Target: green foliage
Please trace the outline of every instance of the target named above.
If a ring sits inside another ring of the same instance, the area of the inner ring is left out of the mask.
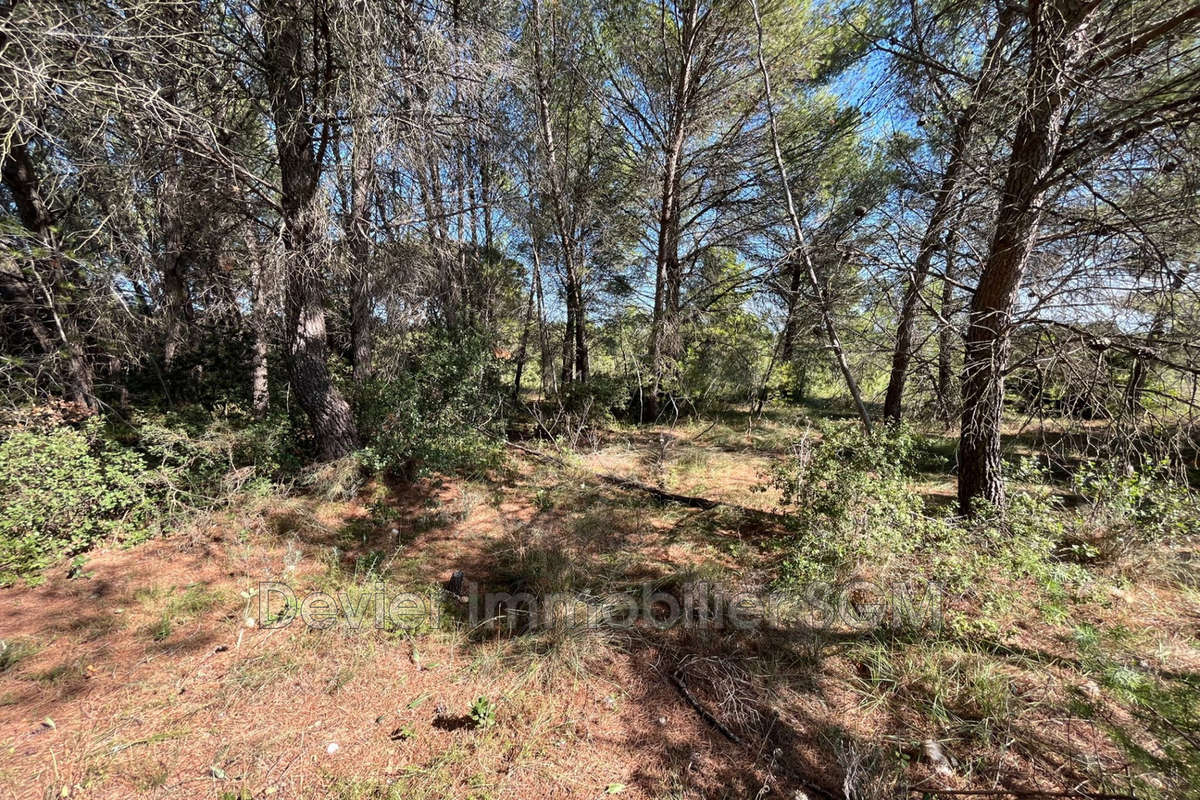
[[[0,640],[0,674],[16,667],[24,659],[37,652],[37,648],[27,640]]]
[[[1113,461],[1089,463],[1076,475],[1076,489],[1091,502],[1092,510],[1089,522],[1103,524],[1112,536],[1118,536],[1130,543],[1150,544],[1200,534],[1200,517],[1197,513],[1197,498],[1190,488],[1174,479],[1166,462],[1145,464],[1137,468],[1124,467]]]
[[[499,448],[487,431],[496,423],[493,414],[499,394],[496,362],[491,349],[482,334],[428,331],[418,334],[408,343],[405,368],[396,370],[390,378],[374,380],[364,387],[358,403],[361,430],[371,438],[364,458],[368,466],[410,478],[433,471],[457,471],[488,467],[498,462]]]
[[[153,518],[153,498],[159,481],[140,452],[120,446],[107,435],[102,420],[94,417],[79,427],[62,426],[46,431],[30,429],[13,432],[0,446],[0,585],[7,585],[19,576],[50,564],[64,554],[82,551],[98,539],[112,535],[127,535],[143,529]]]
[[[564,411],[573,417],[576,423],[584,425],[606,424],[613,421],[613,411],[621,408],[629,402],[630,389],[628,383],[619,376],[604,374],[592,375],[587,384],[572,383],[565,387],[560,398]]]
[[[98,416],[73,424],[31,413],[19,415],[0,447],[0,586],[31,574],[64,556],[80,553],[104,538],[131,544],[153,534],[168,521],[198,509],[214,507],[241,493],[269,491],[273,478],[291,467],[296,440],[280,419],[258,421],[235,408],[225,408],[218,414],[191,409],[169,414],[133,414],[131,421],[117,424]],[[79,576],[79,565],[73,566],[71,576]]]
[[[223,600],[222,593],[208,589],[204,584],[196,583],[183,588],[173,587],[166,590],[154,590],[139,592],[138,599],[149,607],[158,611],[158,618],[148,629],[149,636],[157,641],[162,641],[168,638],[176,625],[190,620],[215,606]]]
[[[935,442],[921,439],[905,428],[879,430],[869,438],[857,426],[825,427],[820,436],[806,435],[796,447],[792,458],[774,469],[771,482],[792,510],[791,521],[796,534],[788,546],[789,555],[780,574],[784,583],[799,583],[847,576],[865,568],[877,576],[935,582],[951,593],[976,593],[989,613],[966,620],[950,620],[952,626],[961,623],[973,629],[990,626],[1015,600],[994,585],[998,574],[1015,581],[1030,580],[1039,589],[1030,599],[1046,616],[1062,615],[1064,602],[1088,580],[1083,568],[1060,557],[1062,544],[1071,538],[1076,522],[1050,487],[1048,476],[1032,461],[1021,462],[1010,477],[1009,503],[1004,513],[982,507],[971,521],[927,510],[924,500],[912,484],[916,465],[936,457]]]
[[[683,393],[690,398],[739,402],[751,399],[761,383],[769,362],[774,336],[763,315],[749,311],[752,292],[749,288],[722,291],[715,300],[706,299],[713,287],[748,286],[749,267],[731,250],[717,248],[703,254],[688,299],[702,308],[688,321],[682,336],[686,348],[679,364],[678,384]]]
[[[769,482],[782,493],[783,502],[793,508],[792,523],[797,532],[785,571],[788,581],[802,581],[824,577],[854,567],[862,558],[879,554],[901,554],[912,550],[924,525],[921,499],[905,482],[911,471],[916,441],[906,428],[878,432],[871,438],[856,426],[825,426],[819,435],[806,434],[794,448],[791,458],[774,468]]]
[[[164,414],[134,414],[130,428],[120,433],[156,467],[164,485],[164,500],[186,506],[206,505],[231,489],[261,491],[268,489],[271,481],[294,474],[303,462],[303,450],[298,432],[286,416],[276,414],[260,420],[239,406],[229,405],[211,413],[194,407]]]
[[[1104,725],[1132,762],[1134,784],[1141,796],[1159,798],[1200,796],[1200,744],[1192,733],[1200,723],[1200,681],[1195,674],[1185,674],[1175,680],[1146,672],[1147,664],[1132,632],[1120,626],[1107,629],[1082,624],[1075,632],[1074,639],[1079,652],[1081,667],[1127,707],[1134,724],[1116,715],[1100,715]]]
[[[476,728],[489,728],[495,725],[495,708],[491,701],[485,696],[479,696],[474,702],[470,708],[469,713],[469,717]]]

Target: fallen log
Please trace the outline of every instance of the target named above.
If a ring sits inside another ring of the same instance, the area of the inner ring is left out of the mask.
[[[592,476],[599,481],[624,488],[645,493],[665,502],[671,502],[705,510],[709,510],[719,507],[727,507],[748,515],[778,518],[783,516],[705,497],[686,495],[667,491],[633,479],[611,474],[592,472]],[[566,469],[574,468],[563,460],[551,454],[521,445],[515,442],[507,441],[508,446],[535,457],[555,464]]]
[[[661,500],[707,510],[728,504],[709,498],[672,493],[635,480],[605,473],[593,473],[597,478],[604,482],[624,488],[643,492],[651,495]]]

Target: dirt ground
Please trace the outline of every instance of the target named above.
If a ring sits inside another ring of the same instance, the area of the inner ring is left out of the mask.
[[[772,440],[696,426],[614,435],[591,453],[571,456],[571,471],[516,452],[506,469],[474,479],[441,479],[406,487],[370,485],[348,502],[302,497],[252,499],[145,545],[93,551],[80,568],[54,567],[41,585],[0,589],[0,635],[14,655],[0,676],[0,797],[199,797],[492,798],[841,797],[849,775],[865,775],[856,796],[868,797],[872,764],[881,757],[900,764],[908,784],[928,788],[1072,788],[1087,760],[1117,772],[1128,764],[1102,720],[1133,724],[1116,701],[1098,718],[1066,713],[1075,701],[1110,696],[1088,679],[1058,627],[1018,617],[976,640],[993,642],[943,663],[918,642],[873,639],[870,631],[756,631],[582,627],[523,636],[461,622],[462,604],[440,591],[456,570],[487,588],[586,588],[600,597],[605,587],[645,580],[670,592],[693,578],[765,586],[779,557],[778,494],[759,490],[766,467],[786,451]],[[346,592],[381,580],[394,589],[434,593],[440,618],[414,629],[262,627],[257,592],[264,581],[283,581],[297,591]],[[1200,604],[1191,596],[1132,585],[1095,606],[1096,621],[1139,628],[1145,658],[1177,674],[1200,672]],[[971,714],[955,708],[948,724],[923,704],[920,681],[986,658],[983,671],[1021,711],[987,734],[955,727]],[[732,504],[711,510],[683,507],[593,479],[601,471]],[[921,748],[926,737],[946,742],[954,764],[944,769]],[[477,724],[468,713],[478,697],[487,699],[495,724]],[[975,748],[992,748],[986,766],[964,767]]]

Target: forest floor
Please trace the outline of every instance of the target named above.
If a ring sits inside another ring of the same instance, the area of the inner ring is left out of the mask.
[[[1197,737],[1171,715],[1200,691],[1200,594],[1178,581],[1105,576],[1095,591],[1035,609],[1003,597],[1023,590],[1002,580],[954,602],[981,625],[906,632],[860,625],[755,626],[751,629],[561,624],[511,636],[498,625],[463,625],[464,605],[440,594],[455,570],[484,588],[599,599],[640,584],[680,597],[700,583],[758,591],[770,588],[786,555],[779,494],[762,488],[766,469],[786,454],[799,429],[784,414],[747,429],[745,417],[607,432],[583,452],[555,454],[565,465],[514,449],[504,468],[472,479],[446,478],[404,486],[368,485],[351,501],[304,495],[253,499],[135,548],[94,550],[81,565],[52,567],[41,585],[0,588],[0,797],[442,798],[753,797],[883,797],[900,784],[922,789],[1119,790],[1127,775],[1184,770]],[[260,584],[285,582],[300,600],[318,589],[347,599],[373,585],[436,596],[439,618],[410,627],[359,625],[265,627],[258,618]],[[724,503],[713,509],[695,508],[600,480],[600,472]],[[953,479],[935,470],[922,475],[921,490],[934,503],[949,501]]]

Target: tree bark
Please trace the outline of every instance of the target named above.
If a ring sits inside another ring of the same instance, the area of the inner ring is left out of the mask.
[[[185,344],[190,300],[188,294],[183,257],[184,241],[183,225],[180,217],[179,194],[175,189],[173,178],[169,177],[164,188],[162,201],[164,208],[160,216],[163,231],[161,251],[159,255],[163,293],[163,313],[165,317],[166,339],[163,352],[164,365],[169,371]]]
[[[268,286],[265,267],[252,231],[246,237],[247,247],[251,263],[252,300],[251,319],[253,334],[253,343],[251,367],[251,399],[254,415],[261,419],[268,413],[270,404],[268,363],[269,341],[267,328],[269,319]]]
[[[351,203],[347,231],[349,237],[351,268],[350,329],[352,370],[355,384],[362,385],[370,376],[373,339],[373,297],[372,274],[370,267],[369,204],[373,153],[367,134],[360,134],[354,141],[351,170]]]
[[[348,403],[333,384],[329,373],[325,312],[325,288],[322,277],[314,203],[320,172],[320,160],[313,149],[315,128],[305,86],[304,18],[297,3],[286,0],[271,0],[263,5],[267,83],[271,103],[282,185],[281,200],[285,230],[284,298],[286,349],[290,382],[298,402],[309,418],[320,459],[330,461],[350,453],[356,445],[357,433]]]
[[[907,284],[898,321],[889,382],[885,396],[884,417],[893,425],[901,420],[903,394],[912,353],[912,335],[921,292],[936,252],[943,243],[942,232],[950,216],[972,137],[972,131],[981,101],[987,96],[998,70],[999,53],[1010,29],[1015,12],[1010,6],[1000,13],[997,30],[987,43],[979,74],[973,86],[971,98],[956,120],[947,162],[941,183],[935,195],[934,207],[919,246],[917,258]]]
[[[643,399],[642,419],[655,420],[659,414],[658,397],[667,369],[667,362],[677,358],[678,316],[682,276],[678,254],[681,222],[681,165],[686,137],[693,83],[693,59],[697,27],[698,8],[696,2],[689,2],[683,9],[679,38],[680,62],[672,96],[672,109],[666,137],[658,219],[655,291],[651,325],[650,350],[651,385],[649,395]]]
[[[799,327],[799,302],[803,268],[800,263],[799,259],[790,259],[790,277],[788,293],[786,299],[787,313],[782,338],[780,360],[786,364],[791,362],[794,353],[795,343]]]
[[[77,320],[69,308],[60,308],[61,301],[59,289],[63,276],[61,259],[53,231],[53,218],[40,192],[40,185],[33,162],[24,142],[12,144],[0,167],[0,174],[16,206],[22,224],[49,253],[48,257],[35,259],[26,277],[32,289],[17,288],[21,314],[30,326],[32,334],[49,356],[61,349],[65,365],[65,378],[63,382],[71,399],[92,412],[98,411],[91,368],[87,361]],[[43,308],[51,323],[43,322],[41,315]],[[13,286],[27,282],[17,278]]]
[[[954,283],[957,274],[955,254],[957,243],[956,227],[952,226],[947,233],[945,241],[945,264],[940,303],[940,312],[943,321],[938,331],[938,390],[939,402],[946,425],[950,425],[957,411],[960,402],[959,389],[953,370],[954,339],[957,332],[952,323],[954,295]]]
[[[1010,334],[1017,295],[1043,214],[1047,181],[1062,133],[1064,110],[1078,65],[1088,43],[1087,25],[1097,3],[1079,4],[1072,0],[1054,0],[1033,8],[1032,47],[1024,107],[1018,119],[996,217],[993,237],[970,306],[964,352],[962,421],[958,451],[958,499],[961,514],[974,514],[980,501],[1003,509],[1005,497],[1001,465],[1001,430],[1005,374],[1011,350]]]

